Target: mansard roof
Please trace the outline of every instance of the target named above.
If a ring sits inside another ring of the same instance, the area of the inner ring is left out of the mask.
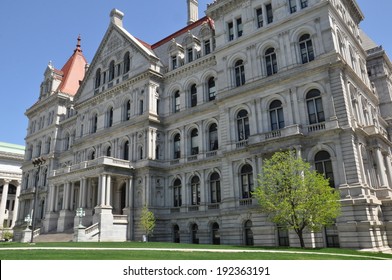
[[[58,91],[74,96],[79,88],[80,84],[84,77],[87,61],[83,55],[80,42],[81,40],[80,35],[77,40],[78,40],[76,48],[72,56],[70,57],[61,70],[63,77],[58,89]]]

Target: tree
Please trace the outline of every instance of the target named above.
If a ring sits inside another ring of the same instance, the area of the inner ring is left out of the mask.
[[[144,206],[141,213],[141,222],[140,220],[141,226],[142,226],[145,233],[146,237],[151,236],[154,230],[156,223],[155,217],[153,213],[153,212],[150,211],[147,206]]]
[[[288,151],[284,152],[278,152],[273,155],[271,159],[265,159],[263,166],[263,170],[259,177],[258,184],[254,194],[261,207],[261,211],[267,213],[270,220],[275,223],[286,227],[295,231],[299,238],[301,247],[305,247],[303,236],[304,230],[319,231],[324,226],[328,226],[333,224],[335,219],[340,213],[340,196],[338,191],[330,187],[329,180],[324,178],[324,175],[310,168],[310,164],[302,160],[302,158],[297,156],[294,151]]]

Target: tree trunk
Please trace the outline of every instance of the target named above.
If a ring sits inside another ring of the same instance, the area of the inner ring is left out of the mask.
[[[301,248],[305,248],[305,245],[303,237],[303,230],[296,230],[296,232],[299,238]]]

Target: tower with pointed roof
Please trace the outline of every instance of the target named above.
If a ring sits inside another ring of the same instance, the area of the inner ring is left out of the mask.
[[[87,63],[82,51],[81,44],[81,37],[79,36],[73,53],[61,69],[56,69],[50,61],[44,73],[44,78],[41,84],[39,97],[38,101],[26,110],[25,114],[28,119],[28,124],[26,140],[26,146],[25,161],[22,168],[23,172],[24,180],[20,197],[21,206],[20,219],[31,213],[32,206],[36,205],[35,214],[36,221],[40,221],[45,212],[45,206],[48,201],[48,178],[53,167],[58,164],[55,155],[58,151],[58,147],[65,141],[62,138],[62,129],[58,126],[61,121],[74,115],[73,100],[85,75]],[[45,163],[37,170],[32,161],[34,159],[43,155],[46,159]],[[71,130],[68,141],[72,141],[74,136]],[[37,200],[34,204],[35,194],[37,191]],[[49,220],[53,218],[49,215],[45,217]],[[44,227],[43,223],[39,222],[38,225]],[[52,219],[59,219],[58,215]]]

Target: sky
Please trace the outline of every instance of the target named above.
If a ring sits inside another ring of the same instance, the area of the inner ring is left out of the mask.
[[[60,69],[72,54],[77,42],[77,36],[81,36],[82,49],[87,61],[91,62],[96,51],[109,25],[109,12],[114,8],[118,9],[124,13],[124,27],[134,36],[150,44],[155,43],[182,28],[186,26],[187,18],[186,0],[73,0],[1,0],[0,9],[0,141],[14,144],[25,145],[25,140],[28,120],[24,113],[38,100],[40,87],[46,67],[50,60],[56,69]],[[365,16],[365,20],[359,25],[378,45],[382,45],[392,59],[392,34],[389,16],[392,9],[392,0],[356,0]],[[204,16],[207,5],[214,0],[199,0],[199,17]]]

